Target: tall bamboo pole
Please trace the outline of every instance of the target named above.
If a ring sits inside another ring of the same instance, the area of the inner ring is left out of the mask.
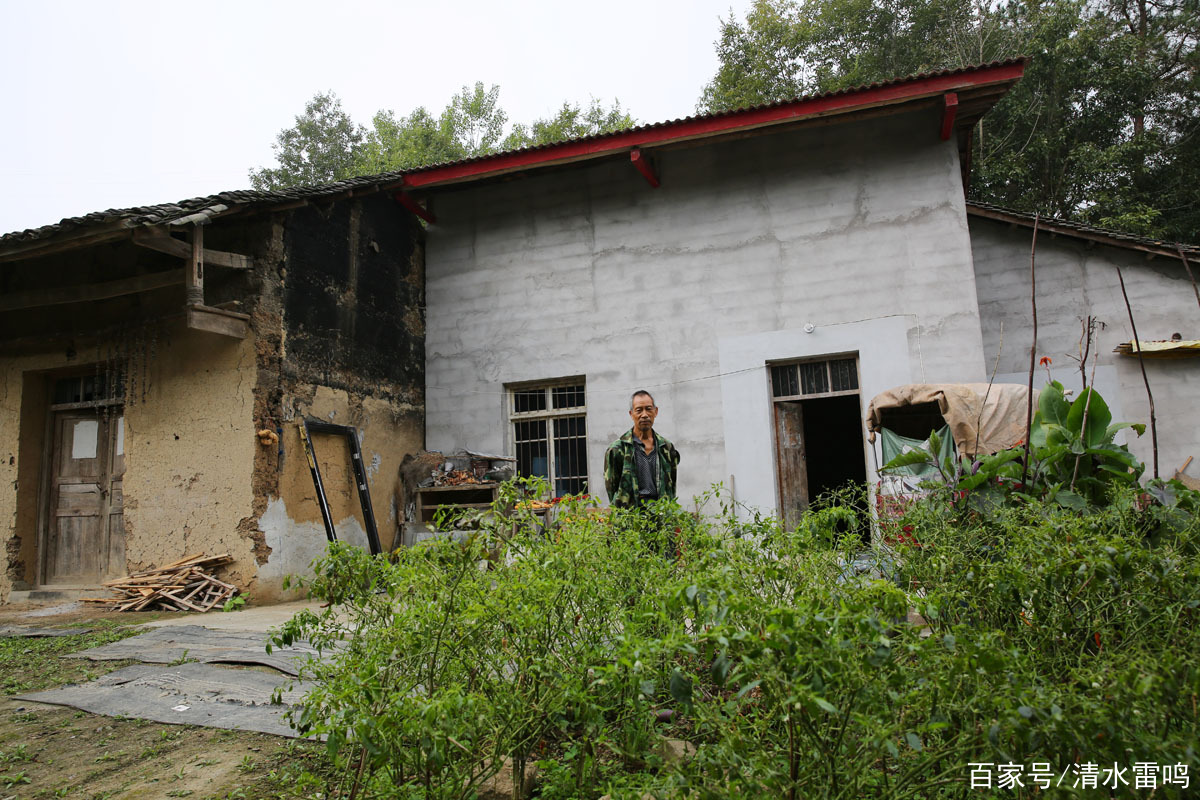
[[[1153,397],[1144,366],[1144,359],[1140,340],[1137,333],[1130,303],[1126,290],[1121,269],[1117,266],[1117,272],[1133,335],[1133,344],[1138,356],[1138,360],[1148,397],[1150,412],[1150,424],[1152,437],[1153,459],[1153,475],[1155,479],[1159,478],[1158,450],[1155,409]]]
[[[1200,304],[1200,290],[1197,286],[1196,280],[1193,274],[1185,252],[1182,246],[1177,246],[1180,257],[1191,282],[1199,306]]]
[[[1032,322],[1032,341],[1030,351],[1030,355],[1027,392],[1027,413],[1023,463],[1021,484],[1024,491],[1028,473],[1031,447],[1030,440],[1032,425],[1032,399],[1033,379],[1036,363],[1037,335],[1036,277],[1035,266],[1036,246],[1039,222],[1039,215],[1035,213],[1031,247],[1031,262],[1030,267]]]

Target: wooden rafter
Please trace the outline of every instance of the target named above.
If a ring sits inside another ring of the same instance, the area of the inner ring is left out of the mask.
[[[0,296],[0,312],[74,303],[90,302],[182,285],[184,280],[184,270],[180,268],[106,282],[68,286],[60,286],[17,292]]]
[[[164,230],[157,228],[143,228],[135,231],[133,235],[133,244],[180,258],[191,259],[192,249],[189,243],[172,237]],[[204,248],[202,256],[204,264],[234,269],[249,269],[253,266],[251,259],[243,255]]]

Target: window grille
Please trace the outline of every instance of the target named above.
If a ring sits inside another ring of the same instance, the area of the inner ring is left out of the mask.
[[[588,489],[585,385],[583,378],[511,389],[510,419],[512,423],[518,475],[542,477],[548,481],[555,496],[586,494]]]
[[[773,398],[777,400],[804,397],[833,396],[858,392],[859,384],[856,357],[774,364],[770,367]]]
[[[115,371],[102,371],[102,372],[58,378],[53,381],[52,406],[95,406],[121,404],[125,394],[125,379],[122,373]]]

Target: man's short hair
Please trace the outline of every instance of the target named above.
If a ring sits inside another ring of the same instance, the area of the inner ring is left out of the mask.
[[[632,411],[634,404],[634,402],[638,396],[645,396],[649,397],[653,406],[655,403],[653,396],[647,390],[638,390],[631,395],[630,406],[630,410]]]

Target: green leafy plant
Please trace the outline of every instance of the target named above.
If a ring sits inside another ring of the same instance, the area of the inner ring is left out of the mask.
[[[13,773],[4,773],[0,778],[4,783],[6,789],[10,789],[17,785],[30,784],[33,780],[23,771]]]
[[[249,598],[243,594],[236,594],[225,601],[220,609],[224,612],[230,612],[242,609],[246,604]]]
[[[972,459],[966,456],[952,456],[943,460],[933,455],[942,448],[937,433],[931,434],[929,450],[915,449],[898,455],[882,467],[884,473],[916,465],[934,466],[941,479],[928,487],[935,493],[943,493],[951,502],[977,512],[990,510],[1000,503],[1042,500],[1077,511],[1106,503],[1115,486],[1135,487],[1145,468],[1125,446],[1114,443],[1117,432],[1132,428],[1140,437],[1146,429],[1143,423],[1112,423],[1112,415],[1102,396],[1090,387],[1072,401],[1066,400],[1061,383],[1052,381],[1041,391],[1030,431],[1030,459],[1028,469],[1023,469],[1024,445]]]
[[[605,510],[569,499],[549,527],[502,503],[477,516],[478,523],[383,559],[335,542],[317,564],[312,593],[338,605],[298,615],[271,637],[277,646],[305,638],[327,656],[306,665],[301,676],[314,687],[291,721],[304,734],[324,736],[326,762],[342,790],[358,797],[469,798],[502,769],[519,792],[529,764],[537,764],[541,797],[625,797],[948,798],[969,796],[967,762],[1124,763],[1128,754],[1198,768],[1194,706],[1200,687],[1200,527],[1195,494],[1165,484],[1157,488],[1170,505],[1119,481],[1088,515],[1032,494],[982,514],[947,505],[941,493],[907,508],[901,520],[923,544],[900,552],[862,542],[863,499],[834,495],[812,505],[794,529],[731,507],[716,489],[705,500],[720,507],[712,518],[665,501],[640,512]],[[522,487],[505,487],[510,500],[524,496]]]
[[[23,743],[18,743],[12,751],[6,752],[0,751],[0,764],[5,764],[29,762],[35,759],[34,755],[28,752],[27,745]]]

